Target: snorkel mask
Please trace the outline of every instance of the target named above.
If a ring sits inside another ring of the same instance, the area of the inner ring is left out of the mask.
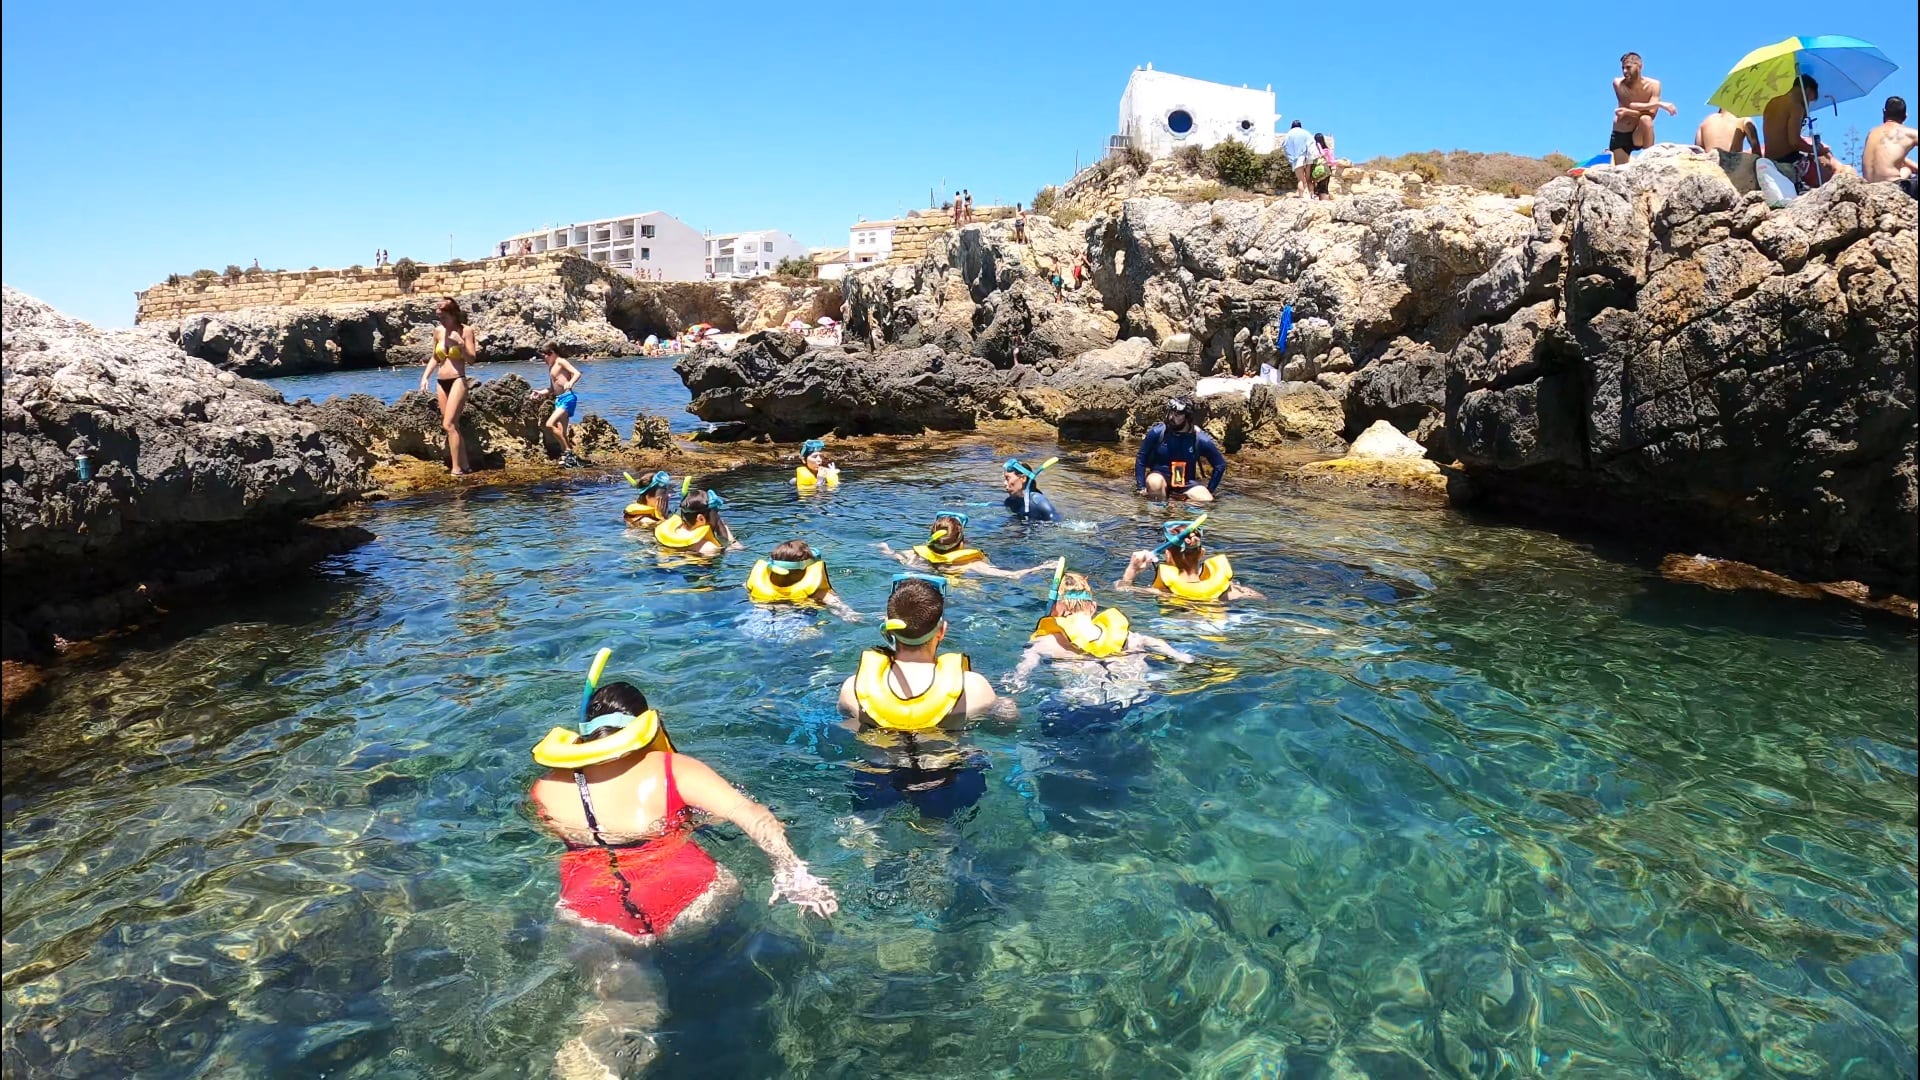
[[[946,510],[937,514],[935,518],[948,517],[957,521],[963,530],[969,526],[969,517],[964,511]],[[943,528],[933,528],[929,534],[928,539],[930,543],[946,538],[947,530]]]
[[[1200,535],[1201,528],[1208,515],[1204,513],[1190,522],[1182,521],[1167,521],[1162,528],[1166,539],[1155,551],[1156,555],[1178,547],[1184,547],[1189,540]]]
[[[811,439],[804,442],[800,449],[800,455],[803,461],[816,453],[824,453],[826,446],[824,439]]]
[[[1073,589],[1062,592],[1067,559],[1063,556],[1058,559],[1048,597],[1049,610],[1060,600],[1092,602],[1094,598],[1088,589]]]
[[[819,557],[805,560],[792,560],[768,559],[767,563],[770,570],[778,573],[787,574],[802,573],[821,562]]]
[[[656,471],[644,485],[630,474],[623,473],[629,484],[638,489],[637,495],[643,497],[656,490],[668,487],[672,481],[668,471]]]
[[[881,625],[882,634],[895,646],[906,645],[911,646],[925,644],[938,634],[945,620],[941,619],[927,633],[914,637],[906,637],[898,632],[906,629],[906,622],[896,618],[888,618]],[[892,591],[897,590],[902,583],[915,580],[932,585],[945,597],[947,583],[945,578],[915,573],[895,574],[892,579]]]

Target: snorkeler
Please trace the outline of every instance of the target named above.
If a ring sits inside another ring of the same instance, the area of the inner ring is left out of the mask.
[[[762,604],[820,603],[847,621],[858,621],[859,615],[834,592],[825,563],[805,541],[789,540],[774,547],[768,558],[757,561],[747,577],[746,588],[752,601]]]
[[[676,751],[663,723],[637,687],[620,681],[597,685],[611,650],[602,648],[591,667],[577,726],[554,727],[531,752],[535,761],[548,769],[532,786],[529,799],[544,824],[568,846],[559,863],[560,895],[556,910],[565,919],[600,934],[612,945],[648,945],[712,926],[742,891],[735,876],[714,861],[693,839],[694,815],[701,812],[736,825],[767,854],[774,870],[770,903],[785,898],[809,913],[829,918],[839,907],[833,890],[815,877],[789,846],[781,822],[765,807],[747,798],[704,763]],[[651,1002],[620,999],[605,992],[632,959],[616,952],[592,981],[604,999],[583,1019],[583,1032],[561,1049],[557,1061],[585,1057],[604,1066],[653,1050],[645,1018],[658,1019]],[[595,1043],[629,1043],[609,1052]]]
[[[1069,661],[1100,660],[1131,654],[1153,653],[1181,663],[1191,663],[1194,658],[1156,637],[1132,631],[1127,617],[1115,608],[1099,609],[1086,576],[1065,572],[1063,558],[1056,573],[1048,614],[1038,622],[1019,665],[1004,681],[1009,690],[1024,687],[1029,675],[1042,660]]]
[[[1166,542],[1156,549],[1134,552],[1121,578],[1115,583],[1117,588],[1131,589],[1138,574],[1159,564],[1148,589],[1161,594],[1198,601],[1264,599],[1262,594],[1233,580],[1233,570],[1225,554],[1208,555],[1203,546],[1201,527],[1207,516],[1203,514],[1193,521],[1170,521],[1165,523]]]
[[[829,488],[836,488],[840,481],[838,466],[827,453],[824,439],[810,439],[801,446],[802,463],[795,469],[794,482],[799,491],[810,491],[822,486]]]
[[[1226,460],[1212,436],[1195,425],[1192,418],[1193,405],[1182,397],[1168,401],[1164,422],[1155,425],[1147,432],[1136,455],[1135,482],[1138,493],[1154,500],[1184,499],[1197,503],[1213,502],[1224,476]],[[1204,483],[1200,482],[1200,467],[1203,460],[1210,471]]]
[[[1003,467],[1003,484],[1007,494],[1004,505],[1015,516],[1037,521],[1057,521],[1060,517],[1047,496],[1040,492],[1037,485],[1039,474],[1058,462],[1058,457],[1047,460],[1037,467],[1029,467],[1016,458],[1009,459]]]
[[[543,348],[543,361],[549,370],[550,388],[545,391],[535,390],[530,395],[530,401],[550,392],[553,398],[553,410],[543,425],[558,441],[562,452],[561,465],[570,468],[578,467],[580,462],[573,449],[570,439],[571,423],[578,413],[578,398],[574,389],[581,377],[580,370],[561,356],[557,343],[549,341]]]
[[[623,519],[629,527],[655,527],[670,516],[669,502],[671,495],[671,476],[664,470],[655,472],[645,485],[630,474],[624,474],[629,484],[638,489],[634,500],[623,509]]]
[[[843,682],[837,703],[842,714],[888,730],[910,732],[927,730],[979,716],[993,708],[998,698],[985,678],[971,671],[967,655],[957,652],[941,654],[937,650],[947,631],[944,609],[945,579],[918,574],[895,575],[882,628],[892,647],[874,647],[862,652],[858,672]]]
[[[656,539],[663,547],[700,556],[715,556],[726,550],[744,550],[743,546],[733,536],[719,514],[726,506],[725,500],[711,490],[683,495],[678,511],[659,523],[654,532]]]
[[[946,573],[972,573],[990,577],[1015,578],[1049,569],[1052,564],[1048,563],[1020,570],[1008,570],[994,566],[983,552],[965,545],[964,531],[968,522],[968,515],[960,511],[943,511],[935,518],[927,541],[913,547],[908,552],[896,552],[884,541],[877,546],[881,552],[911,568],[930,568]]]

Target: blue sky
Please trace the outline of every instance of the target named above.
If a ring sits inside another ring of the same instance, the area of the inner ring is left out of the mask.
[[[1660,123],[1663,138],[1687,141],[1721,75],[1749,49],[1793,34],[1846,33],[1875,42],[1901,67],[1874,96],[1821,118],[1830,141],[1876,123],[1885,93],[1916,100],[1916,10],[1887,0],[1673,5],[1662,10],[1602,5],[1270,4],[862,4],[272,3],[119,4],[9,0],[0,11],[0,138],[4,143],[0,233],[5,281],[104,326],[131,322],[134,291],[170,273],[237,263],[296,269],[370,263],[375,247],[425,260],[486,254],[502,236],[547,224],[661,208],[702,229],[784,228],[812,246],[845,245],[848,224],[925,204],[930,192],[968,187],[980,203],[1023,200],[1097,153],[1114,126],[1119,95],[1136,64],[1228,83],[1273,84],[1282,115],[1335,134],[1344,157],[1451,148],[1590,156],[1604,148],[1619,53],[1636,49],[1682,112]]]

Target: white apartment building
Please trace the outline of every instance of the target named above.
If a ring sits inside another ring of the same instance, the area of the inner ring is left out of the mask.
[[[892,254],[894,234],[898,221],[860,221],[849,229],[848,262],[855,266],[872,263],[886,262]]]
[[[778,230],[759,230],[707,236],[705,239],[705,271],[713,278],[749,278],[770,274],[781,260],[792,258],[806,259],[808,250],[790,235]]]
[[[705,278],[704,240],[699,231],[660,210],[645,213],[539,229],[509,237],[498,244],[495,255],[533,254],[569,252],[623,271],[643,280],[691,281]]]
[[[1276,100],[1270,84],[1263,90],[1231,86],[1154,70],[1151,63],[1132,72],[1119,103],[1119,132],[1109,143],[1109,151],[1137,146],[1157,158],[1166,157],[1183,146],[1206,148],[1231,140],[1245,143],[1257,153],[1270,153],[1276,145]]]

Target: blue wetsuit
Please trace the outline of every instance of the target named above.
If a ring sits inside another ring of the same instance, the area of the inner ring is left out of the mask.
[[[1167,478],[1169,492],[1177,494],[1194,485],[1198,478],[1199,462],[1204,459],[1211,469],[1205,487],[1214,494],[1222,480],[1227,462],[1212,437],[1204,431],[1192,426],[1185,433],[1169,433],[1164,422],[1153,426],[1144,438],[1136,458],[1135,474],[1136,488],[1145,489],[1148,472],[1158,472]]]
[[[1030,491],[1030,510],[1027,495],[1013,494],[1006,497],[1004,504],[1009,511],[1017,517],[1024,516],[1030,520],[1041,521],[1059,521],[1059,514],[1046,496],[1036,488]]]

